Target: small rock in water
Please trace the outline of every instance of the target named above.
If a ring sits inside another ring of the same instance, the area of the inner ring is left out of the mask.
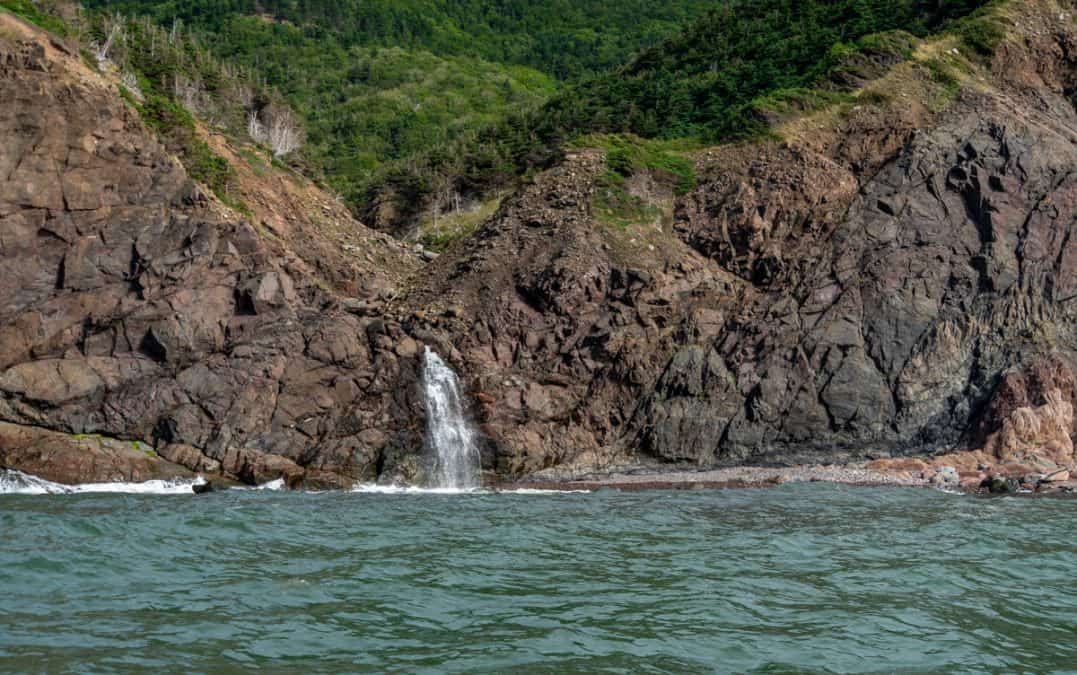
[[[954,467],[944,466],[939,468],[931,479],[931,483],[936,486],[951,485],[957,485],[960,481],[960,475]]]
[[[220,487],[211,481],[206,481],[205,483],[192,484],[192,491],[196,494],[204,494],[219,491]]]
[[[1019,484],[1015,479],[1001,475],[993,475],[986,479],[981,487],[986,487],[991,494],[999,494],[1016,493],[1019,488]]]

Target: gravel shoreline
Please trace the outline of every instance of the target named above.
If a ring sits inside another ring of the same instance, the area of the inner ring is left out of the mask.
[[[582,473],[570,476],[536,476],[531,479],[500,486],[506,489],[593,490],[607,488],[625,490],[763,488],[798,482],[824,482],[855,486],[880,486],[934,488],[976,494],[991,492],[981,481],[941,481],[931,472],[900,470],[878,470],[864,466],[842,465],[802,465],[787,467],[757,467],[747,466],[700,470],[669,470],[634,467],[598,473]],[[1014,483],[1008,493],[1028,493],[1077,494],[1077,481],[1051,482],[1021,484]]]

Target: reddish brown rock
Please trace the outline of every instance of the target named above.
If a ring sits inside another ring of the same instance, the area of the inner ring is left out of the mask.
[[[138,443],[198,472],[222,471],[255,482],[283,477],[301,483],[308,466],[326,474],[369,478],[386,448],[420,448],[422,433],[411,426],[423,409],[413,387],[416,371],[369,338],[361,319],[344,311],[335,289],[370,295],[360,299],[373,307],[390,282],[411,269],[404,256],[337,209],[320,210],[320,220],[342,219],[319,230],[301,217],[279,213],[282,199],[304,211],[328,198],[309,185],[274,176],[275,186],[258,185],[243,173],[242,191],[267,226],[276,221],[276,237],[264,240],[258,228],[204,195],[109,83],[74,56],[57,51],[44,35],[5,12],[0,17],[0,136],[9,141],[0,146],[0,330],[0,419],[18,428],[19,444],[0,448],[0,465],[59,477],[66,481],[140,477],[182,469],[164,460],[144,461],[139,453],[92,451],[82,434]],[[384,268],[340,254],[339,238],[361,242],[364,237],[375,244],[365,256]],[[328,280],[317,277],[319,259],[338,263]],[[360,436],[372,428],[385,435],[375,450]],[[44,447],[59,466],[51,470],[31,449]],[[394,323],[381,332],[404,338]],[[298,256],[290,246],[306,247]]]
[[[1073,406],[1058,389],[1051,389],[1046,393],[1044,405],[1036,407],[1023,407],[1015,409],[1002,419],[1001,429],[990,436],[984,449],[1005,462],[1020,461],[1030,459],[1045,460],[1056,465],[1068,465],[1074,462],[1074,444],[1071,436],[1074,420]]]
[[[157,455],[150,446],[142,443],[118,440],[98,435],[72,435],[0,422],[0,468],[13,468],[54,482],[71,485],[90,482],[143,482],[150,479],[193,478],[192,472]]]
[[[1070,481],[1071,477],[1071,471],[1067,469],[1061,469],[1049,473],[1043,476],[1042,481],[1046,483],[1065,483]]]
[[[690,467],[757,462],[816,463],[893,456],[897,472],[971,472],[983,464],[1020,463],[1026,474],[1073,459],[1077,314],[1077,167],[1074,26],[1047,14],[1050,3],[1014,3],[1021,17],[989,70],[968,64],[984,83],[950,96],[917,63],[896,64],[893,77],[864,85],[889,94],[780,129],[785,140],[714,148],[697,154],[697,187],[682,196],[660,175],[634,176],[625,189],[643,191],[660,216],[621,227],[603,221],[592,209],[606,164],[600,151],[579,151],[525,183],[473,237],[437,258],[405,288],[394,288],[420,262],[336,211],[341,225],[323,229],[295,214],[320,201],[310,186],[266,185],[244,172],[241,191],[256,217],[250,222],[207,197],[101,77],[0,13],[0,135],[0,175],[0,419],[53,441],[87,432],[147,443],[191,466],[213,466],[253,483],[282,476],[291,484],[325,485],[384,477],[422,478],[424,418],[418,352],[427,343],[451,363],[480,404],[485,465],[509,476],[643,461]],[[6,453],[3,466],[39,466],[33,455]],[[228,142],[212,135],[213,148],[228,156]],[[376,257],[348,237],[378,245]]]
[[[673,202],[668,220],[616,230],[588,211],[603,164],[598,152],[578,151],[509,198],[467,246],[459,246],[431,264],[429,278],[408,296],[408,310],[445,315],[447,306],[461,307],[466,319],[447,321],[436,329],[462,353],[458,366],[472,388],[492,395],[482,414],[504,472],[522,475],[589,456],[600,462],[631,454],[684,466],[765,462],[843,461],[882,456],[925,455],[982,446],[1012,412],[1009,406],[989,407],[1006,371],[1040,362],[1070,362],[1077,351],[1073,217],[1077,210],[1077,144],[1055,141],[1073,136],[1077,115],[1066,93],[1074,80],[1074,28],[1066,23],[1056,31],[1008,43],[1012,64],[1019,52],[1032,64],[1021,87],[1002,75],[997,92],[969,88],[940,111],[910,100],[907,109],[865,103],[835,125],[790,126],[787,141],[711,148],[698,156],[696,189]],[[1039,422],[1058,442],[1047,452],[1060,458],[1067,450],[1056,424],[1066,413],[1057,407]],[[876,87],[903,87],[923,74],[910,64]],[[1043,4],[1028,3],[1022,26],[1051,21]],[[967,454],[953,469],[974,471],[982,460]],[[1020,407],[1045,405],[1034,385]],[[547,394],[552,377],[563,380],[557,404]],[[921,79],[906,95],[936,86]],[[1063,372],[1054,385],[1069,399]]]

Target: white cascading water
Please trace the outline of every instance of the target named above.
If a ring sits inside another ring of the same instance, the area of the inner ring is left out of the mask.
[[[430,348],[426,346],[423,359],[423,378],[425,405],[427,416],[427,441],[436,456],[435,478],[437,487],[445,489],[471,489],[480,487],[480,454],[475,432],[465,414],[457,376]]]

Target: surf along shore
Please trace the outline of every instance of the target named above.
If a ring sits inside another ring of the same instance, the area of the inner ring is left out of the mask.
[[[799,482],[827,482],[855,486],[882,486],[934,488],[974,494],[1032,494],[1077,495],[1077,472],[1064,468],[1042,471],[1023,465],[993,465],[985,462],[975,453],[959,453],[935,458],[908,458],[879,460],[839,465],[802,465],[783,467],[742,466],[695,470],[671,470],[652,466],[625,467],[601,472],[583,472],[573,475],[549,476],[537,475],[530,479],[497,485],[498,489],[594,490],[613,489],[633,491],[662,489],[689,490],[737,488],[764,488]]]

